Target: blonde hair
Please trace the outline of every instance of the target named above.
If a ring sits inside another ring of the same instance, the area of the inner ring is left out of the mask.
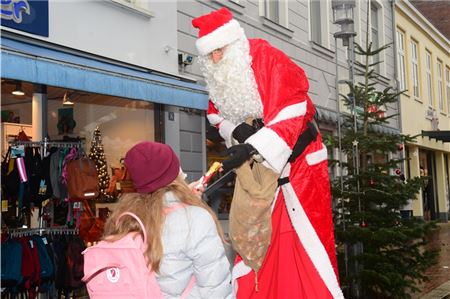
[[[163,256],[163,249],[161,237],[165,217],[164,206],[165,208],[164,198],[165,192],[173,192],[176,197],[184,204],[203,208],[209,212],[215,221],[218,232],[223,241],[225,242],[223,231],[215,214],[207,204],[193,192],[180,175],[172,183],[152,193],[143,194],[137,193],[128,193],[121,196],[117,205],[105,225],[103,239],[107,241],[114,241],[120,239],[130,232],[135,232],[139,234],[143,237],[139,224],[132,217],[126,217],[122,218],[120,223],[117,223],[118,217],[125,212],[132,212],[140,218],[144,225],[147,235],[147,248],[144,254],[147,261],[147,265],[150,265],[153,271],[159,272],[161,260]]]

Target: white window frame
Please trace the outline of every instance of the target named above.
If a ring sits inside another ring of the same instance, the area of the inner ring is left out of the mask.
[[[370,10],[372,10],[372,7],[375,7],[377,11],[377,21],[378,25],[377,27],[378,47],[385,45],[384,18],[384,7],[382,2],[377,0],[370,0]],[[385,64],[386,58],[385,60],[386,51],[382,51],[382,52],[378,54],[378,60],[383,62],[375,67],[375,71],[379,74],[385,76],[386,74]],[[372,33],[372,15],[370,12],[368,21],[370,30],[369,35],[370,40],[373,40]]]
[[[398,74],[399,90],[402,91],[406,89],[406,75],[405,54],[406,56],[405,49],[405,35],[403,31],[401,29],[397,28],[397,42],[398,48],[397,46],[398,62]]]
[[[286,28],[289,28],[288,11],[288,0],[260,0],[259,3],[259,12],[260,16],[263,16],[272,22],[277,24]],[[271,12],[270,8],[275,6],[278,12],[278,15],[276,19],[273,15],[273,12]]]
[[[308,0],[308,9],[309,31],[309,37],[310,41],[329,49],[330,47],[330,31],[329,24],[328,20],[330,19],[329,13],[330,9],[330,5],[329,0]],[[319,22],[314,24],[319,24],[318,32],[320,30],[320,36],[319,40],[314,39],[313,34],[313,20],[320,20]],[[320,17],[318,18],[311,13],[313,2],[319,5],[319,9]]]
[[[420,86],[419,65],[419,49],[417,40],[411,39],[410,46],[411,44],[411,69],[412,89],[413,98],[418,99],[420,98]]]
[[[446,69],[446,87],[447,105],[447,112],[450,117],[450,67],[447,66]]]
[[[425,63],[427,86],[427,98],[428,104],[430,108],[433,108],[433,98],[432,79],[432,59],[431,52],[427,50],[426,51]]]
[[[437,60],[436,66],[437,68],[437,79],[438,97],[439,111],[443,113],[445,113],[444,106],[443,84],[443,64],[441,60]]]
[[[149,5],[148,1],[144,0],[110,0],[111,2],[112,3],[120,7],[132,12],[143,16],[147,18],[151,18],[155,16],[154,12],[149,10]]]

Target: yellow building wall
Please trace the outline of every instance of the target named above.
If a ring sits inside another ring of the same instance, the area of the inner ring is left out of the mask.
[[[421,27],[418,21],[423,17],[410,9],[405,9],[409,5],[397,5],[395,10],[396,30],[402,32],[404,36],[405,62],[405,85],[406,93],[400,96],[402,133],[417,136],[416,143],[408,145],[409,155],[408,169],[410,177],[419,176],[419,150],[428,150],[434,152],[436,164],[437,195],[440,213],[449,212],[448,199],[448,171],[445,161],[445,154],[450,157],[450,144],[420,136],[422,130],[427,131],[433,130],[432,121],[426,117],[428,109],[435,109],[439,121],[438,130],[450,130],[450,115],[449,110],[450,95],[446,86],[446,69],[450,70],[450,62],[449,41],[442,36],[436,42],[436,35]],[[418,46],[419,82],[419,97],[414,99],[413,90],[411,40],[415,41]],[[431,64],[432,86],[433,104],[430,108],[427,95],[426,64],[426,51],[431,52]],[[437,65],[438,60],[442,62],[442,91],[444,99],[444,108],[442,112],[439,108],[438,98]],[[413,215],[418,216],[423,216],[422,194],[420,193],[413,202]]]

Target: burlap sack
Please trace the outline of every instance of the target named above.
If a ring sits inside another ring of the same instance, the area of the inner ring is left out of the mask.
[[[254,163],[252,169],[248,161],[236,170],[237,175],[234,193],[230,211],[230,220],[229,224],[230,236],[233,247],[243,259],[246,265],[250,266],[256,273],[260,269],[271,239],[271,206],[277,186],[277,179],[280,176],[270,169],[265,167],[259,163]]]

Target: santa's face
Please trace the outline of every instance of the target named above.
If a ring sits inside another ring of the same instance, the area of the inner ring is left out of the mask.
[[[249,44],[247,39],[242,39],[234,42],[223,48],[217,49],[207,55],[199,57],[199,62],[207,84],[211,100],[219,111],[221,116],[236,124],[243,122],[248,118],[262,118],[262,106],[260,97],[251,65],[251,57],[249,53]]]
[[[214,64],[217,64],[223,58],[223,54],[225,50],[225,47],[224,47],[213,50],[208,56],[209,56],[209,60],[210,58]]]

